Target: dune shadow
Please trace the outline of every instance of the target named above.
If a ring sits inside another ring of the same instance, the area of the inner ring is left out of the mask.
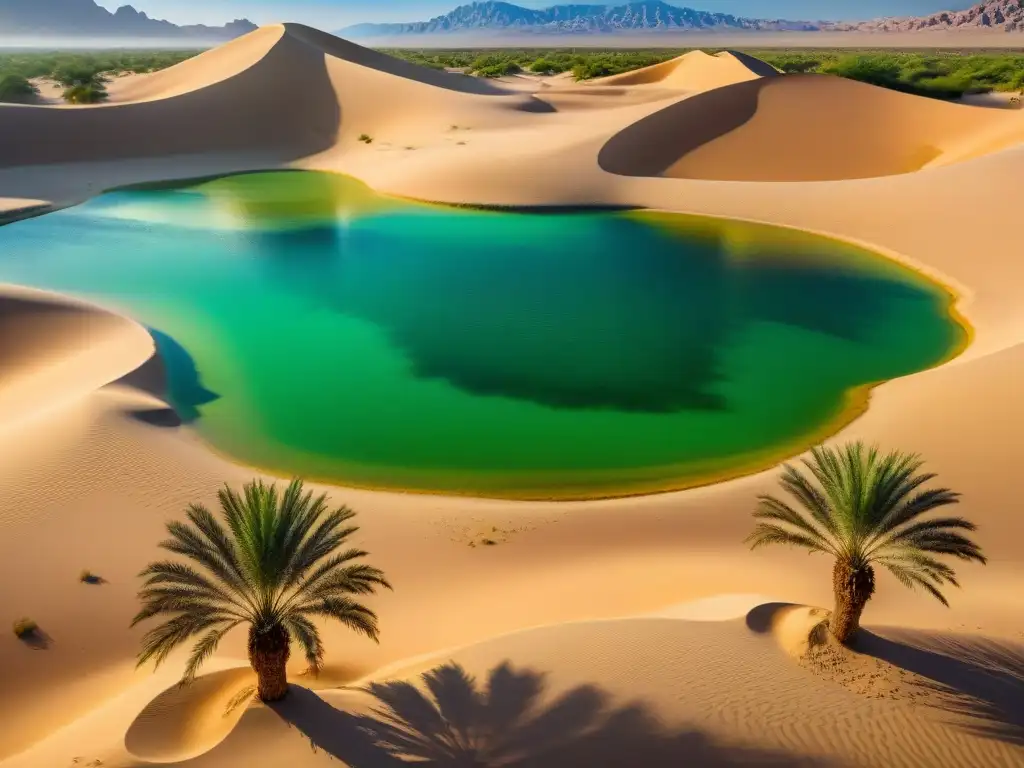
[[[775,78],[760,78],[717,88],[686,98],[630,125],[610,138],[598,153],[598,164],[604,171],[623,176],[660,176],[686,155],[747,123],[756,113],[761,90],[773,82]]]
[[[961,637],[904,630],[899,630],[890,638],[862,629],[853,646],[856,651],[876,658],[913,673],[926,681],[926,687],[937,695],[934,700],[941,710],[970,718],[969,730],[979,735],[1024,747],[1024,645],[980,637]]]
[[[198,407],[216,401],[220,396],[204,387],[195,362],[190,353],[171,336],[151,327],[147,327],[157,350],[145,363],[113,383],[144,392],[158,399],[171,402],[169,407],[142,408],[128,411],[128,415],[137,420],[152,426],[171,428],[194,422],[199,416]]]
[[[172,337],[153,328],[148,328],[157,348],[158,355],[163,362],[166,394],[180,423],[190,424],[200,417],[198,407],[216,401],[220,396],[204,387],[195,362],[187,350]],[[136,416],[144,420],[149,419],[149,423],[156,423],[161,426],[175,426],[173,417],[168,415],[165,409],[155,409]]]
[[[801,608],[799,604],[775,602],[758,605],[749,611],[745,618],[745,623],[750,630],[759,634],[769,633],[775,628],[779,618],[789,611]]]
[[[29,107],[3,109],[6,141],[0,143],[1,167],[73,162],[86,158],[95,161],[121,160],[182,155],[207,155],[214,169],[216,153],[260,157],[260,166],[267,167],[326,150],[335,144],[343,114],[335,88],[331,81],[324,51],[286,33],[247,67],[228,77],[167,98],[110,105],[102,109],[70,110]]]
[[[687,765],[721,768],[736,766],[823,766],[830,763],[741,745],[723,743],[695,728],[673,730],[663,726],[646,706],[637,702],[615,707],[609,694],[593,684],[578,686],[545,701],[546,675],[532,670],[516,670],[507,661],[492,669],[481,685],[460,666],[451,662],[422,674],[421,685],[400,681],[371,684],[366,690],[376,703],[370,714],[356,715],[341,712],[309,691],[293,686],[286,701],[274,706],[279,715],[309,738],[314,749],[322,749],[353,768],[392,768],[409,765],[449,768],[670,768]]]
[[[557,106],[535,95],[531,95],[530,98],[523,102],[518,107],[519,111],[531,113],[554,113],[558,112]]]
[[[506,96],[510,92],[490,82],[486,78],[468,77],[420,66],[302,24],[288,23],[286,27],[289,35],[328,55],[390,75],[443,89],[479,95]]]
[[[184,422],[177,412],[172,408],[166,408],[139,409],[129,411],[128,415],[133,418],[148,425],[164,428],[176,428],[181,426]]]
[[[216,400],[221,396],[204,387],[195,361],[188,351],[170,336],[153,328],[147,328],[157,348],[156,352],[139,367],[117,380],[114,384],[138,390],[170,402],[169,406],[162,408],[146,408],[130,410],[126,414],[131,418],[154,427],[173,428],[192,423],[199,419],[199,407]]]

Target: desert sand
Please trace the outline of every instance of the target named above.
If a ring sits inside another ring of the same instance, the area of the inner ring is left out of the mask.
[[[858,438],[921,453],[944,483],[964,494],[961,512],[977,523],[989,566],[964,566],[949,609],[881,574],[860,653],[809,662],[799,659],[810,627],[831,604],[831,562],[786,550],[749,552],[744,545],[756,496],[774,487],[779,469],[683,493],[597,502],[531,503],[404,495],[328,487],[333,499],[359,510],[357,539],[396,587],[371,601],[383,624],[379,646],[326,625],[327,668],[317,680],[302,676],[283,705],[228,704],[250,681],[243,633],[230,635],[193,687],[177,689],[181,654],[155,673],[133,667],[141,631],[129,630],[140,568],[157,556],[165,522],[255,473],[213,454],[186,428],[162,426],[161,369],[145,330],[108,309],[6,285],[0,305],[0,499],[0,617],[36,619],[43,631],[36,648],[0,635],[0,767],[181,765],[396,766],[419,756],[428,765],[463,766],[447,738],[469,720],[489,717],[498,736],[479,747],[483,765],[556,766],[797,765],[1024,766],[1024,517],[1020,516],[1024,369],[1024,273],[1019,216],[1024,160],[1024,112],[945,104],[824,76],[778,76],[745,57],[696,55],[589,85],[534,77],[499,83],[417,68],[303,26],[270,26],[165,71],[126,82],[114,103],[92,107],[0,106],[0,210],[8,216],[71,205],[118,184],[290,166],[348,172],[383,192],[437,201],[519,205],[614,204],[727,216],[805,229],[870,246],[951,286],[976,334],[968,351],[944,366],[879,386],[866,413],[832,440]],[[401,761],[366,735],[369,726],[388,743],[415,743]],[[430,696],[403,685],[430,674]],[[380,712],[389,700],[404,713],[397,723]],[[99,585],[79,583],[82,568],[103,577]]]

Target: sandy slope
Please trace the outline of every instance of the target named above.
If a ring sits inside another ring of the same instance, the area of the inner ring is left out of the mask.
[[[566,504],[513,503],[333,490],[334,497],[361,511],[359,538],[397,587],[374,601],[385,630],[379,648],[328,627],[329,671],[319,685],[413,676],[453,657],[482,682],[500,663],[547,673],[545,701],[579,685],[594,684],[525,736],[508,726],[531,749],[559,734],[548,755],[519,755],[517,765],[634,765],[629,757],[649,749],[649,764],[791,764],[800,755],[820,764],[928,765],[1023,765],[1022,723],[1004,712],[1003,698],[1022,695],[1024,580],[1024,519],[1013,511],[1021,490],[1024,357],[1024,265],[1015,233],[1024,165],[1020,113],[941,104],[826,77],[751,77],[751,63],[693,55],[655,82],[589,84],[524,79],[513,86],[412,67],[303,27],[270,27],[132,85],[132,101],[82,109],[0,106],[0,207],[71,203],[119,183],[287,165],[351,172],[384,191],[439,200],[526,204],[612,203],[734,216],[806,228],[873,245],[944,280],[962,295],[961,308],[978,331],[972,348],[952,364],[879,387],[868,413],[841,434],[924,452],[945,483],[961,491],[991,565],[965,568],[950,611],[882,577],[866,621],[924,631],[865,649],[895,660],[896,668],[871,666],[852,681],[825,669],[802,669],[777,642],[774,622],[741,600],[609,623],[567,623],[648,613],[677,602],[725,593],[763,593],[814,606],[830,602],[829,563],[783,551],[751,554],[742,546],[754,497],[774,484],[775,471],[710,488],[650,498]],[[158,360],[141,367],[152,349],[139,326],[102,310],[5,289],[1,318],[17,324],[19,341],[0,343],[0,399],[29,419],[0,411],[0,583],[0,617],[33,616],[49,638],[42,651],[0,635],[3,768],[72,765],[128,766],[195,756],[195,765],[322,764],[332,753],[354,766],[393,766],[374,746],[340,736],[367,699],[345,691],[297,695],[283,715],[324,747],[319,753],[266,708],[214,716],[244,677],[244,635],[229,637],[202,684],[187,695],[169,693],[180,659],[156,676],[131,670],[140,632],[128,630],[139,568],[155,556],[165,521],[253,473],[211,455],[162,403]],[[957,696],[974,693],[970,711],[917,701],[912,683],[925,667]],[[970,659],[997,672],[995,692],[962,682],[979,676]],[[997,651],[973,635],[949,640],[936,629],[1003,637]],[[522,676],[507,683],[508,707],[534,683]],[[939,658],[900,651],[914,644],[947,649]],[[83,567],[107,579],[97,587],[77,581]],[[469,546],[498,528],[499,547]],[[616,711],[635,699],[660,726],[636,711]],[[48,384],[17,387],[29,375]]]
[[[656,174],[679,178],[744,181],[812,181],[848,179],[902,174],[998,151],[1024,140],[1024,114],[1011,114],[962,106],[885,90],[861,83],[819,75],[793,75],[785,77],[761,78],[720,88],[683,101],[630,126],[604,148],[605,169],[642,176]],[[636,146],[648,147],[642,167],[637,167]],[[679,126],[699,123],[701,127],[680,137]]]
[[[153,342],[148,333],[132,321],[97,308],[43,292],[9,286],[4,292],[4,300],[0,307],[0,358],[3,362],[5,373],[0,395],[0,423],[9,424],[24,419],[31,419],[41,410],[90,393],[141,366],[154,352]]]
[[[739,52],[723,52],[713,55],[698,50],[687,53],[673,59],[641,69],[595,80],[595,84],[622,85],[649,85],[656,84],[688,91],[703,91],[739,82],[743,82],[777,74],[777,70],[764,62]]]

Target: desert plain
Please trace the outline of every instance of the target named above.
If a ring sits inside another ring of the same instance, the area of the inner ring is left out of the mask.
[[[0,105],[0,209],[7,220],[73,205],[112,187],[141,182],[283,168],[335,171],[356,177],[382,193],[437,202],[509,206],[624,206],[727,217],[802,229],[869,247],[946,285],[973,334],[967,350],[945,365],[878,386],[865,413],[827,441],[859,439],[922,454],[944,484],[958,490],[990,563],[964,566],[949,609],[883,574],[863,619],[870,635],[861,650],[830,663],[801,660],[808,628],[832,603],[829,559],[779,548],[750,552],[745,542],[757,496],[775,488],[780,468],[678,493],[578,502],[499,501],[325,487],[332,499],[358,510],[358,541],[396,587],[370,601],[382,620],[379,646],[326,624],[327,666],[318,678],[303,677],[296,657],[292,692],[282,705],[228,704],[251,680],[243,634],[230,636],[193,686],[177,688],[183,654],[154,671],[134,665],[142,630],[130,630],[140,569],[156,557],[166,521],[181,517],[189,502],[213,503],[218,487],[250,480],[255,471],[215,454],[187,427],[167,429],[130,417],[140,409],[165,406],[153,377],[154,341],[138,322],[97,305],[8,285],[0,303],[0,616],[37,620],[45,646],[33,649],[6,630],[0,641],[0,767],[290,765],[676,766],[757,765],[1024,766],[1024,519],[1021,515],[1024,406],[1024,236],[1020,224],[1020,191],[1024,178],[1024,112],[944,103],[828,76],[785,75],[741,54],[691,54],[653,67],[582,84],[563,77],[483,79],[423,69],[297,24],[262,29],[161,72],[123,79],[110,87],[110,103],[91,107]],[[380,703],[364,689],[431,674],[430,696],[410,702],[402,725],[411,745],[401,758],[368,742],[360,726]],[[477,743],[477,763],[466,763],[449,747],[470,707],[484,708],[494,720],[494,749]],[[82,568],[102,576],[101,586],[79,583]]]

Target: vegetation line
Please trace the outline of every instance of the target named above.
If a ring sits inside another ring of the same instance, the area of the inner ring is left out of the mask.
[[[958,51],[824,50],[742,49],[747,53],[768,63],[786,73],[816,73],[836,75],[912,94],[947,99],[959,98],[965,94],[995,91],[1018,92],[1024,89],[1024,52]],[[579,81],[631,71],[664,62],[695,49],[601,50],[562,49],[476,50],[422,50],[386,49],[388,54],[420,65],[437,69],[457,69],[480,76],[493,77],[524,72],[547,74],[570,72]],[[725,49],[702,49],[713,54]]]
[[[967,94],[999,91],[1024,93],[1024,51],[935,50],[931,51],[851,50],[837,49],[827,50],[743,49],[748,53],[787,73],[812,73],[831,74],[912,94],[952,100]],[[37,79],[48,78],[62,87],[65,101],[76,104],[101,102],[107,97],[106,84],[110,78],[126,73],[147,73],[170,67],[200,53],[196,51],[112,51],[104,52],[63,52],[0,54],[0,102],[31,102],[38,97]],[[581,50],[566,48],[437,50],[383,49],[387,54],[428,68],[458,70],[481,77],[497,77],[526,72],[551,75],[570,71],[577,81],[627,72],[663,62],[695,49]],[[703,49],[714,54],[722,49]]]
[[[38,88],[34,80],[42,78],[51,80],[62,88],[64,101],[74,104],[99,103],[107,98],[106,85],[110,78],[127,73],[143,74],[168,68],[198,54],[199,50],[186,51],[116,51],[94,52],[33,52],[0,54],[0,102],[23,103],[34,101],[38,96]]]

